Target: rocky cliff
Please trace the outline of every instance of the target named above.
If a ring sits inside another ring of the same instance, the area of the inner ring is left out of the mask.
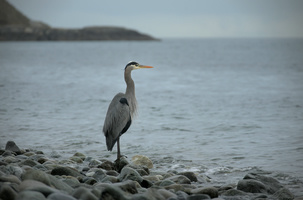
[[[67,41],[88,40],[156,40],[156,39],[148,35],[140,33],[137,31],[119,27],[98,26],[94,27],[89,27],[77,29],[71,29],[53,28],[44,23],[31,20],[24,15],[16,9],[5,0],[0,0],[0,41],[58,41],[63,40]]]

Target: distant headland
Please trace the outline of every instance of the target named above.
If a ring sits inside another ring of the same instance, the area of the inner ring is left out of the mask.
[[[143,34],[137,31],[121,27],[101,26],[88,27],[76,29],[55,28],[51,27],[43,22],[33,21],[24,15],[15,8],[5,0],[0,0],[0,41],[70,41],[93,40],[129,40],[146,41],[159,40],[155,38],[146,34]]]

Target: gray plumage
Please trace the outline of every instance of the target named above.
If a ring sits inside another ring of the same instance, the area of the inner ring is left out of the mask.
[[[149,66],[140,65],[135,62],[131,62],[126,65],[124,74],[124,78],[127,86],[125,94],[119,93],[115,96],[109,105],[104,124],[103,128],[103,132],[106,138],[106,143],[108,151],[112,151],[113,148],[116,142],[117,144],[117,159],[121,158],[119,140],[121,135],[127,131],[131,124],[133,118],[136,114],[137,101],[135,95],[135,86],[134,82],[131,77],[131,71],[135,69],[146,68],[153,68]]]

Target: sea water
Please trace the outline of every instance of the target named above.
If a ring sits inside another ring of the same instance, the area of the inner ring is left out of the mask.
[[[131,157],[138,154],[146,155],[152,159],[156,170],[191,170],[207,174],[211,177],[220,174],[228,181],[233,182],[233,178],[252,169],[261,169],[288,175],[302,180],[303,174],[303,39],[165,39],[157,42],[110,41],[98,42],[0,42],[0,147],[4,148],[7,140],[13,140],[22,148],[31,148],[41,150],[47,154],[58,153],[65,159],[80,151],[88,156],[113,160],[116,158],[116,146],[113,151],[108,153],[102,129],[108,105],[116,93],[125,91],[124,68],[129,61],[136,61],[142,64],[154,66],[153,69],[133,70],[132,75],[136,85],[136,95],[139,106],[138,114],[129,130],[120,138],[122,154]]]

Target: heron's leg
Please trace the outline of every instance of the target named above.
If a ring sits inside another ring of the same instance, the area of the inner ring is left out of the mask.
[[[121,156],[120,149],[120,141],[119,143],[120,139],[120,135],[117,140],[117,160],[119,160]]]

